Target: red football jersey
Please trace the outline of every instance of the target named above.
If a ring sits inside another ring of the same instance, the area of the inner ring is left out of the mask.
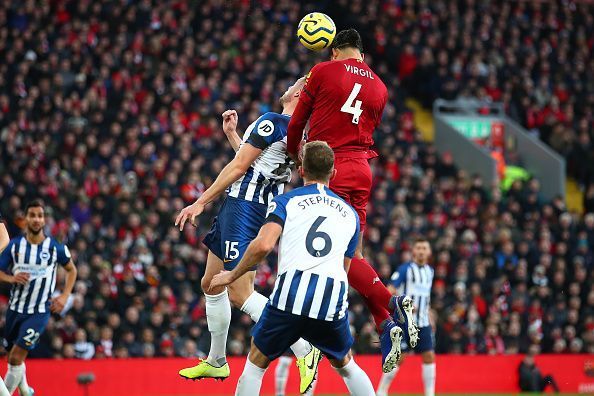
[[[294,155],[303,136],[303,131],[308,121],[307,141],[319,140],[326,141],[336,153],[366,151],[373,145],[372,133],[379,123],[388,97],[387,88],[378,76],[362,61],[353,58],[344,60],[323,62],[314,66],[309,74],[288,127],[287,136],[287,148],[289,153]]]

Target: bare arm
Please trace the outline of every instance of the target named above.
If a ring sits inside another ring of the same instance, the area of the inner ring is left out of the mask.
[[[0,270],[0,282],[3,282],[11,284],[16,284],[25,285],[28,281],[30,276],[29,273],[21,272],[20,272],[13,276],[8,274],[3,271]]]
[[[61,295],[53,299],[52,303],[50,308],[52,312],[57,313],[61,312],[64,308],[67,301],[72,292],[77,276],[77,270],[71,259],[63,268],[67,271],[64,289]]]
[[[237,132],[238,116],[236,110],[227,110],[222,114],[223,120],[223,130],[226,136],[234,151],[237,152],[242,142],[241,138]]]
[[[225,286],[233,282],[251,269],[255,265],[259,263],[272,251],[282,232],[282,227],[278,224],[274,222],[270,222],[262,226],[257,237],[251,242],[241,260],[239,264],[231,271],[223,271],[213,277],[209,289],[221,286]]]
[[[242,176],[260,155],[263,151],[248,143],[243,145],[231,162],[225,166],[215,181],[192,205],[188,206],[182,210],[176,219],[175,224],[177,227],[178,223],[181,231],[188,219],[192,225],[196,226],[195,222],[195,218],[203,212],[205,206],[219,196],[228,187]]]
[[[0,220],[0,252],[1,252],[5,249],[9,242],[9,235],[7,231],[6,226]]]

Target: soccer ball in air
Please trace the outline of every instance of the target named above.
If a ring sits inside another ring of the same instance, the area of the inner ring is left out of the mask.
[[[328,16],[319,12],[312,12],[303,17],[298,26],[297,35],[300,42],[307,48],[311,50],[318,51],[326,48],[330,46],[336,34],[336,28],[332,19]]]

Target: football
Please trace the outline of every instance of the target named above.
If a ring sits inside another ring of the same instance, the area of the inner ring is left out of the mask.
[[[314,12],[308,14],[301,19],[298,26],[297,35],[300,43],[310,50],[319,51],[330,46],[336,34],[336,27],[332,19],[325,14],[318,12]]]

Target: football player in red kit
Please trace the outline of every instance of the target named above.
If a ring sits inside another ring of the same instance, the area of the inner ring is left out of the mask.
[[[363,60],[361,36],[354,28],[338,32],[331,46],[332,60],[315,65],[307,77],[300,99],[288,126],[287,149],[290,156],[297,161],[299,145],[304,138],[304,129],[309,121],[309,129],[305,135],[305,141],[321,140],[328,143],[335,152],[336,177],[330,181],[330,188],[354,207],[359,216],[362,231],[366,223],[366,206],[369,200],[373,176],[368,161],[378,155],[370,148],[373,144],[372,133],[379,123],[388,98],[387,87]],[[418,338],[418,330],[413,322],[411,298],[405,296],[393,297],[380,280],[376,272],[362,256],[362,239],[359,244],[348,274],[349,284],[361,294],[373,316],[380,335],[384,372],[391,372],[400,358],[400,342],[403,337],[413,348]]]

